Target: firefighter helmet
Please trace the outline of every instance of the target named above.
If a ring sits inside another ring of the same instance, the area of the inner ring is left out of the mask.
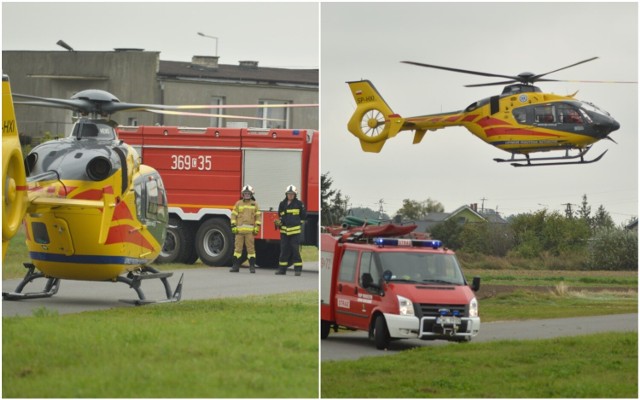
[[[296,196],[298,195],[298,191],[297,187],[293,185],[288,185],[286,189],[286,194],[291,193],[295,194]]]
[[[243,193],[248,192],[253,196],[255,193],[255,191],[253,187],[249,185],[244,185],[241,191],[241,194],[245,194]]]

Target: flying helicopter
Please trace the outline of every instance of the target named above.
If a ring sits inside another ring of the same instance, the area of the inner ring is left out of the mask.
[[[370,81],[366,80],[348,82],[357,107],[347,125],[349,131],[360,140],[361,148],[367,152],[380,152],[386,140],[395,136],[402,131],[414,131],[413,144],[420,143],[426,132],[453,126],[463,126],[483,141],[512,154],[509,159],[495,158],[498,163],[508,162],[515,167],[593,163],[601,159],[607,151],[592,159],[584,159],[593,144],[603,139],[613,140],[608,136],[620,128],[620,124],[607,112],[590,103],[575,98],[576,93],[567,96],[545,93],[534,84],[538,82],[563,82],[559,80],[546,78],[547,75],[597,59],[593,57],[543,74],[524,72],[514,76],[459,69],[409,61],[403,63],[461,73],[508,79],[499,82],[465,85],[471,87],[506,85],[501,94],[474,102],[463,110],[405,118],[393,112]],[[563,155],[544,157],[532,157],[533,152],[564,151]],[[578,81],[599,83],[602,81]],[[634,82],[610,82],[615,83],[638,83]]]
[[[135,149],[117,138],[115,128],[118,124],[110,119],[113,113],[125,110],[135,110],[196,116],[262,120],[266,118],[187,112],[181,110],[261,107],[265,105],[178,106],[126,103],[106,91],[93,89],[78,92],[69,99],[48,98],[12,93],[7,75],[3,76],[3,258],[10,238],[14,235],[23,219],[30,262],[25,263],[26,274],[14,292],[3,292],[3,299],[12,300],[51,297],[57,293],[62,280],[123,282],[134,289],[138,297],[134,304],[180,301],[183,276],[173,292],[168,279],[173,273],[159,271],[149,265],[158,255],[164,243],[168,219],[168,206],[163,181],[156,170],[140,163],[140,157]],[[46,142],[34,147],[22,162],[13,104],[18,105],[53,107],[69,109],[81,115],[66,138]],[[167,299],[156,301],[146,299],[140,283],[149,279],[161,279]],[[43,291],[23,293],[25,286],[40,277],[47,280]],[[315,105],[288,104],[280,107],[302,107]],[[26,100],[13,102],[13,97]]]

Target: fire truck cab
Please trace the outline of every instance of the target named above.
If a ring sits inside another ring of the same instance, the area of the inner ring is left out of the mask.
[[[378,349],[387,349],[391,340],[409,338],[428,340],[469,341],[478,334],[480,327],[478,303],[474,294],[480,287],[480,278],[476,277],[469,287],[454,253],[443,247],[441,242],[436,240],[420,240],[384,237],[358,239],[352,236],[345,240],[343,236],[334,236],[323,233],[321,237],[321,338],[326,339],[333,328],[336,332],[339,327],[367,331]]]

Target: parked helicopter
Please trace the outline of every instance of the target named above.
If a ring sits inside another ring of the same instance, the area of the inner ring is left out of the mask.
[[[480,139],[512,154],[510,159],[495,158],[495,162],[509,162],[515,167],[593,163],[601,159],[607,151],[590,160],[583,158],[595,143],[602,139],[612,140],[609,135],[620,128],[620,124],[607,112],[590,103],[574,99],[575,93],[568,96],[543,93],[534,82],[561,82],[557,80],[545,78],[546,75],[598,59],[594,57],[542,74],[527,72],[514,76],[473,71],[408,61],[402,62],[413,65],[481,76],[506,78],[506,81],[467,85],[471,87],[506,85],[502,93],[473,103],[463,110],[436,114],[404,118],[392,111],[369,80],[348,82],[357,107],[347,126],[349,131],[359,139],[363,150],[367,152],[380,152],[386,140],[395,136],[401,131],[414,131],[414,145],[422,140],[426,132],[453,126],[463,126]],[[558,156],[532,158],[531,153],[561,150],[566,154]]]
[[[135,149],[117,138],[115,128],[117,124],[109,118],[114,112],[126,110],[141,110],[176,114],[186,109],[201,109],[261,107],[245,105],[233,106],[172,106],[124,103],[108,92],[92,89],[79,92],[69,99],[47,98],[11,93],[8,76],[3,75],[3,259],[8,241],[24,219],[27,246],[31,262],[24,264],[28,271],[13,293],[3,293],[3,298],[9,300],[49,297],[57,293],[62,279],[89,281],[123,282],[135,290],[139,298],[134,304],[150,304],[140,287],[143,280],[160,278],[167,296],[162,302],[180,301],[183,277],[172,292],[168,279],[173,273],[159,271],[149,265],[158,255],[164,243],[168,219],[167,201],[162,179],[156,170],[140,163],[140,157]],[[4,106],[8,104],[68,108],[82,115],[66,138],[46,142],[35,147],[22,162],[13,107]],[[44,289],[39,292],[23,293],[24,286],[39,278],[47,279]],[[243,119],[264,119],[241,116],[185,112],[184,115]],[[296,104],[283,107],[318,106]],[[14,97],[28,100],[13,102]]]

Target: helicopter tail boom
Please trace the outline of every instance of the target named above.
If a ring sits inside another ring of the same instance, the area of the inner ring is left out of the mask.
[[[370,81],[366,80],[348,82],[357,107],[347,125],[348,130],[359,139],[362,149],[367,152],[380,152],[386,140],[395,136],[402,130],[405,120],[399,115],[394,113],[378,92]]]

